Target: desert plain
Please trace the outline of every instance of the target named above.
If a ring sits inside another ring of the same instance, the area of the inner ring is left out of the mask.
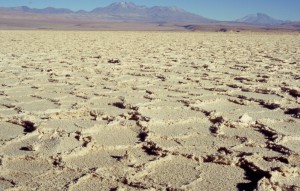
[[[223,33],[211,32],[180,32],[66,31],[2,30],[0,37],[0,190],[22,191],[31,190],[166,190],[170,191],[193,190],[216,190],[221,191],[240,190],[300,190],[300,33],[264,32]]]

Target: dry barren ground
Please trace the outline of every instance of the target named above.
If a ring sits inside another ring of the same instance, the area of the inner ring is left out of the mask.
[[[0,31],[0,190],[167,190],[171,191],[194,190],[300,190],[300,36],[296,33],[214,33],[102,32],[24,31]]]

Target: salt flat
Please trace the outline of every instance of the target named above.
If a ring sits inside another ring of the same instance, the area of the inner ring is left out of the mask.
[[[0,31],[0,190],[216,190],[300,190],[300,33],[250,33],[133,32],[43,31]]]

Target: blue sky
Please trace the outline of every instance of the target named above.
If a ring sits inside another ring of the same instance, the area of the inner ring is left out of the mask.
[[[176,6],[182,8],[186,10],[209,18],[220,20],[234,20],[242,17],[248,14],[256,13],[258,12],[265,13],[275,18],[285,20],[300,21],[300,0],[130,0],[126,0],[132,2],[138,5],[155,6],[155,5],[164,6]],[[0,0],[0,7],[4,7],[21,6],[23,5],[36,8],[44,8],[49,6],[53,7],[62,8],[68,8],[74,10],[84,9],[85,10],[90,10],[97,7],[101,7],[106,6],[114,2],[120,2],[117,0]]]

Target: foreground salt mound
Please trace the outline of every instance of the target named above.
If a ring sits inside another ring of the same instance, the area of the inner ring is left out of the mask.
[[[253,118],[251,117],[246,113],[244,114],[239,118],[240,122],[247,124],[254,124]]]
[[[300,190],[300,149],[299,93],[300,81],[299,48],[300,36],[294,33],[239,33],[178,33],[112,32],[14,31],[0,31],[0,42],[3,47],[0,51],[0,190],[196,190]]]

